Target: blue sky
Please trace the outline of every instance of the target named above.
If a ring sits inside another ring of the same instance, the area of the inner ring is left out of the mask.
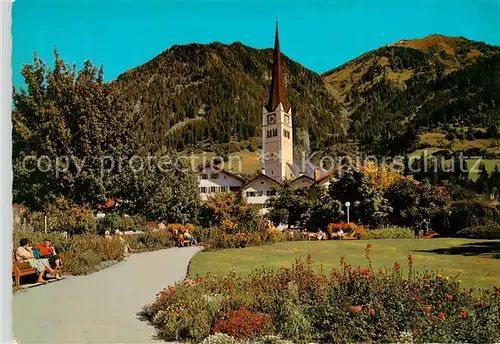
[[[271,47],[273,43],[275,17],[279,16],[281,48],[283,53],[316,72],[324,72],[377,47],[403,39],[417,38],[436,33],[453,36],[461,36],[500,46],[500,0],[311,0],[307,1],[221,0],[216,1],[162,0],[17,0],[13,5],[13,52],[12,61],[14,86],[22,84],[21,68],[23,63],[30,63],[34,51],[47,62],[53,62],[52,51],[55,46],[64,60],[79,65],[87,59],[98,65],[104,65],[105,79],[110,80],[129,69],[146,62],[174,44],[222,42],[227,43],[238,41],[256,48]]]

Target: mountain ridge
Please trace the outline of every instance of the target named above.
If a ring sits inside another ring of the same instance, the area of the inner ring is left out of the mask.
[[[377,48],[322,74],[318,74],[283,55],[287,96],[292,106],[292,114],[296,116],[295,146],[307,151],[320,150],[331,150],[333,146],[350,145],[355,142],[368,146],[387,137],[403,135],[410,126],[421,127],[460,120],[459,109],[469,113],[471,123],[482,124],[489,120],[499,121],[500,117],[497,109],[500,71],[499,47],[469,40],[463,37],[449,37],[441,35],[431,35],[420,39],[403,40]],[[126,108],[137,116],[138,130],[146,147],[151,148],[165,147],[179,151],[188,148],[199,150],[212,146],[222,146],[229,152],[248,147],[255,149],[259,143],[261,115],[269,87],[272,62],[272,49],[255,49],[238,42],[227,44],[215,42],[208,44],[193,43],[186,45],[176,45],[164,51],[151,60],[120,75],[112,82],[121,94]]]

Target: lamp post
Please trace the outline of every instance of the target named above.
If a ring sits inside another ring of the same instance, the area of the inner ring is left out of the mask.
[[[345,205],[347,209],[347,223],[349,223],[349,212],[350,202],[346,202]]]

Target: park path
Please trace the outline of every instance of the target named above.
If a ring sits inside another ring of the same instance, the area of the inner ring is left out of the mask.
[[[153,338],[155,333],[154,328],[147,323],[137,319],[137,314],[144,305],[153,301],[156,293],[167,286],[185,278],[190,259],[199,251],[198,247],[188,247],[184,248],[175,248],[132,255],[125,261],[108,268],[87,276],[70,276],[63,280],[32,288],[13,296],[13,335],[19,344],[58,343],[127,344],[135,344],[160,343]]]

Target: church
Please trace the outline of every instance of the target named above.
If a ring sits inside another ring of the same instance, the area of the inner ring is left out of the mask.
[[[268,101],[262,111],[261,133],[262,131],[261,173],[249,181],[245,183],[240,179],[238,185],[238,178],[229,172],[212,168],[208,166],[200,169],[198,175],[200,186],[200,194],[202,199],[206,199],[211,193],[215,193],[219,190],[229,190],[225,185],[218,186],[211,184],[209,189],[207,179],[209,175],[217,176],[224,175],[224,183],[230,180],[232,184],[231,191],[240,191],[249,203],[262,205],[271,197],[275,196],[278,188],[282,186],[285,181],[289,181],[293,188],[311,187],[316,184],[328,186],[331,174],[309,163],[295,163],[293,149],[293,119],[292,108],[286,99],[285,79],[281,55],[278,28],[276,23],[276,29],[273,56],[272,78]]]

